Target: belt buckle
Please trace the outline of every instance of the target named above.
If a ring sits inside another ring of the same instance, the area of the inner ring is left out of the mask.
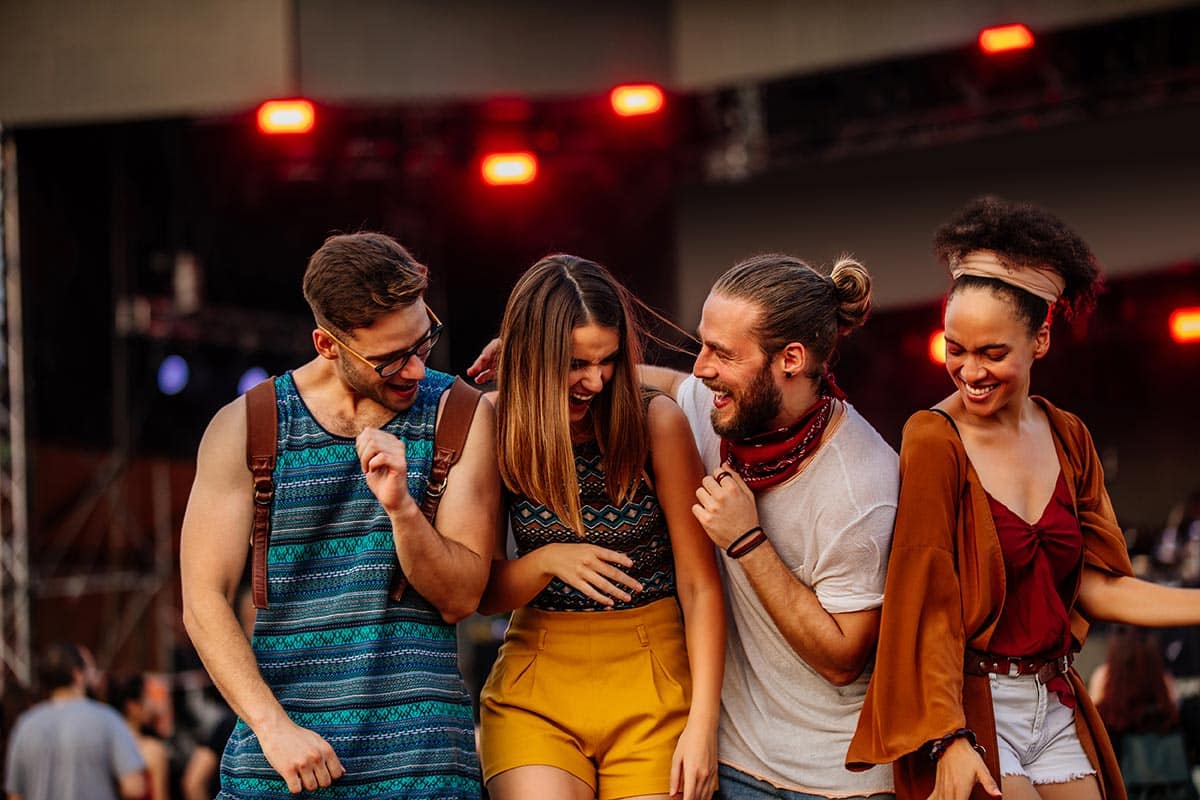
[[[1019,660],[1010,658],[1008,661],[1009,667],[1007,673],[1008,677],[1018,677],[1022,674]]]

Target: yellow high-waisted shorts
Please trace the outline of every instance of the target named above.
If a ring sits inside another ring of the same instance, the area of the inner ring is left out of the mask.
[[[485,782],[502,772],[521,766],[546,765],[567,771],[598,791],[599,800],[668,792],[673,751],[686,722],[690,705],[691,683],[681,613],[675,598],[666,598],[634,609],[593,612],[553,612],[519,608],[511,619],[499,656],[481,693],[481,761]]]

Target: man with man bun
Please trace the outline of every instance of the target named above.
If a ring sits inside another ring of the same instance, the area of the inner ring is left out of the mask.
[[[872,796],[892,792],[891,774],[884,769],[852,774],[842,765],[865,695],[870,657],[875,644],[898,487],[897,455],[837,388],[827,367],[839,338],[864,323],[870,304],[870,278],[864,267],[849,258],[839,259],[828,276],[787,255],[763,255],[743,261],[719,277],[704,304],[699,329],[701,348],[690,377],[652,368],[646,371],[678,400],[690,423],[707,470],[693,511],[723,555],[721,566],[730,609],[719,737],[719,797],[727,799]]]

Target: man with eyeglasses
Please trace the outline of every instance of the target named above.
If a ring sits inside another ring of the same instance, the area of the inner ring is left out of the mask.
[[[315,318],[313,360],[275,379],[278,435],[267,576],[268,606],[259,610],[252,643],[248,643],[230,605],[246,562],[254,499],[247,459],[246,401],[241,397],[217,412],[200,445],[197,474],[183,525],[181,552],[185,625],[212,678],[240,718],[222,757],[220,798],[279,798],[336,784],[338,796],[362,798],[466,798],[480,795],[470,700],[458,671],[454,623],[475,610],[488,575],[500,504],[492,409],[481,403],[432,526],[419,509],[429,478],[435,432],[452,378],[424,365],[443,327],[424,299],[428,271],[392,238],[371,232],[330,237],[308,262],[303,291]],[[390,598],[389,586],[398,567],[410,585],[399,601]]]

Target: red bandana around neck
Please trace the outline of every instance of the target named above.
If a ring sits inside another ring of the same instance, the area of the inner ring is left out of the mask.
[[[830,395],[823,395],[790,427],[778,429],[736,441],[723,438],[721,442],[721,459],[730,465],[754,492],[760,492],[775,486],[794,475],[807,456],[816,450],[836,407],[835,398]]]

